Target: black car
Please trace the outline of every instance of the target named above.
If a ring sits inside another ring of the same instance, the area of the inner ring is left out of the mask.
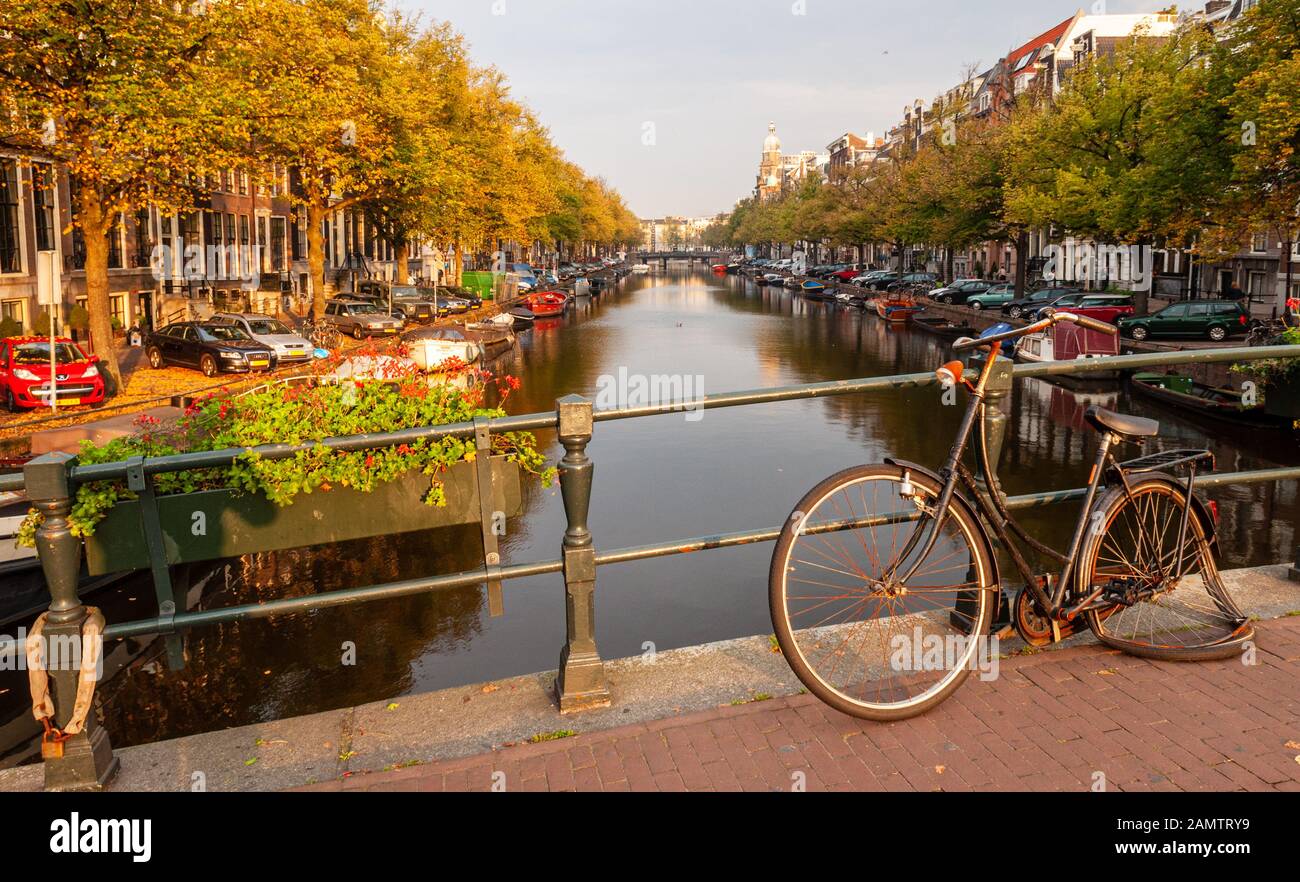
[[[145,342],[146,355],[152,368],[159,368],[171,364],[197,368],[210,378],[224,371],[238,373],[269,370],[273,363],[273,354],[269,348],[253,339],[236,325],[205,322],[179,322],[167,326],[148,335]]]
[[[438,294],[444,296],[467,301],[471,306],[471,308],[477,308],[482,306],[483,300],[480,294],[473,290],[468,288],[457,286],[443,286],[438,288]]]
[[[882,291],[887,290],[889,286],[900,279],[900,274],[896,272],[884,272],[861,285],[869,290],[875,290]]]
[[[1029,293],[1024,297],[1018,300],[1013,300],[1003,305],[1001,309],[1002,313],[1013,318],[1020,318],[1064,296],[1079,293],[1080,289],[1072,287],[1054,287],[1040,289]]]
[[[985,293],[993,286],[993,282],[977,279],[966,279],[956,281],[950,285],[930,291],[930,298],[939,303],[964,305],[970,297]]]

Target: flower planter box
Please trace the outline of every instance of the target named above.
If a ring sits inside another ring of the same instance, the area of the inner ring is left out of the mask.
[[[441,474],[447,505],[438,508],[423,503],[433,478],[417,472],[378,486],[370,493],[344,488],[298,495],[289,506],[278,506],[259,494],[217,490],[157,497],[168,564],[202,561],[481,522],[474,463],[460,462]],[[140,500],[119,501],[85,542],[87,565],[91,576],[151,566]],[[491,465],[496,496],[492,509],[514,517],[522,512],[521,468],[504,457],[492,457]]]

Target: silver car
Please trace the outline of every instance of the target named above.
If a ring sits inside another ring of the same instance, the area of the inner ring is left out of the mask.
[[[350,334],[358,340],[371,336],[385,336],[398,334],[405,326],[403,319],[398,316],[391,316],[369,303],[342,299],[336,299],[327,302],[323,321],[338,327],[341,332]]]
[[[241,329],[256,341],[266,346],[272,351],[275,364],[281,365],[311,361],[314,348],[311,343],[276,318],[260,314],[242,313],[217,313],[212,317],[211,322],[221,324],[233,324]]]

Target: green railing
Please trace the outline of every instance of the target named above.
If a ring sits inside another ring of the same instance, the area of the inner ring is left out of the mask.
[[[309,445],[267,445],[254,450],[264,460],[284,459],[317,446],[346,451],[389,447],[439,436],[483,438],[484,434],[556,428],[564,453],[557,468],[567,523],[558,559],[504,565],[487,554],[482,569],[263,602],[194,611],[167,609],[154,618],[107,625],[106,639],[175,634],[175,630],[435,592],[553,573],[563,574],[566,594],[566,635],[557,678],[558,701],[562,712],[609,704],[609,692],[594,635],[596,567],[776,540],[781,527],[716,534],[596,552],[587,523],[594,467],[586,452],[595,424],[678,412],[734,407],[938,385],[934,373],[917,373],[708,395],[698,400],[594,412],[592,402],[575,394],[559,399],[554,412],[502,417],[478,422],[412,428],[396,432],[333,438]],[[68,519],[77,483],[125,479],[152,501],[152,477],[163,473],[228,466],[249,451],[232,449],[82,466],[69,454],[49,454],[32,459],[20,474],[0,476],[0,490],[24,490],[44,520],[37,532],[38,553],[51,596],[46,632],[48,638],[78,638],[87,613],[77,594],[83,543],[69,532]],[[1072,362],[1022,365],[995,371],[989,394],[989,421],[1004,420],[1014,378],[1277,358],[1300,358],[1300,345],[1200,350],[1094,358]],[[85,789],[101,786],[115,766],[107,736],[92,715],[86,730],[67,741],[61,758],[46,758],[46,788]],[[1300,479],[1300,468],[1278,468],[1199,477],[1199,487]],[[51,671],[56,725],[63,726],[71,715],[77,671]],[[1009,500],[1010,508],[1026,508],[1082,498],[1084,489],[1020,495]],[[161,541],[153,548],[155,582],[169,578]],[[994,444],[1000,445],[1000,431],[989,430]],[[141,512],[148,527],[149,506]]]

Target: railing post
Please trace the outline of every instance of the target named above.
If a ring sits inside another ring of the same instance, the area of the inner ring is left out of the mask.
[[[1007,427],[1012,406],[1014,385],[1014,363],[1008,358],[999,356],[988,379],[985,389],[985,407],[984,418],[978,428],[989,455],[989,463],[995,473],[991,475],[986,475],[977,456],[977,474],[986,491],[996,489],[992,486],[997,480],[996,472],[1005,443]],[[982,358],[974,360],[982,366]]]
[[[80,540],[72,534],[67,520],[73,503],[68,467],[73,457],[65,453],[50,453],[32,459],[23,468],[26,493],[44,519],[35,536],[39,559],[51,598],[44,633],[46,663],[57,661],[48,672],[50,697],[54,707],[53,724],[62,730],[72,718],[80,670],[69,664],[69,653],[48,651],[50,647],[80,644],[82,628],[87,612],[78,595],[82,548]],[[93,710],[83,730],[63,743],[62,756],[44,760],[44,789],[63,791],[101,790],[116,774],[120,765],[112,750],[106,730],[98,724]]]
[[[587,523],[594,466],[585,451],[593,430],[593,402],[576,395],[569,395],[557,400],[558,437],[566,452],[558,465],[559,479],[567,520],[562,549],[566,598],[566,643],[561,653],[557,682],[557,694],[561,713],[610,705],[610,697],[601,660],[596,647],[594,597],[596,573],[594,547]]]

